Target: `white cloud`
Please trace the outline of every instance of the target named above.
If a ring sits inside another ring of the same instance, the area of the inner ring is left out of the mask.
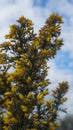
[[[49,67],[50,65],[49,73],[48,74],[52,83],[52,85],[55,84],[56,85],[60,82],[65,81],[69,81],[69,85],[72,87],[73,82],[72,84],[73,80],[72,79],[73,75],[70,71],[66,69],[67,70],[62,70],[61,68],[61,70],[56,67],[55,63],[51,61],[51,62],[48,63]]]
[[[22,3],[21,0],[17,0],[13,3],[9,3],[9,1],[5,2],[5,0],[4,1],[2,0],[0,2],[1,2],[0,7],[1,11],[0,12],[0,18],[1,16],[0,23],[0,32],[1,36],[0,37],[1,41],[3,40],[3,36],[6,34],[9,29],[9,25],[10,25],[16,21],[21,15],[23,15],[28,18],[33,20],[34,24],[37,29],[34,29],[37,31],[39,29],[40,25],[42,25],[44,21],[44,17],[48,14],[49,14],[50,14],[48,10],[48,13],[47,12],[45,8],[44,9],[42,8],[37,7],[33,7],[33,0],[22,0]],[[3,31],[4,30],[6,31]]]

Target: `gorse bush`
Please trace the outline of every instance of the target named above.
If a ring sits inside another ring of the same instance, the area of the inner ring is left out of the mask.
[[[50,95],[46,102],[45,100],[45,96],[49,95],[49,88],[50,82],[48,78],[47,78],[49,67],[48,69],[47,63],[50,59],[54,58],[58,50],[60,50],[62,45],[63,45],[63,41],[60,37],[61,29],[61,25],[63,24],[62,17],[57,14],[52,13],[50,16],[46,21],[44,26],[40,29],[38,34],[36,34],[35,35],[32,21],[22,16],[17,20],[17,24],[11,25],[10,28],[9,34],[5,35],[6,41],[1,44],[0,45],[0,129],[3,130],[55,130],[56,127],[59,127],[58,119],[57,119],[59,115],[58,114],[59,111],[64,111],[64,109],[61,109],[61,105],[68,99],[64,96],[65,94],[68,90],[68,82],[65,82],[59,83],[58,87],[54,88],[56,89],[52,91],[52,95],[53,97],[51,100]]]

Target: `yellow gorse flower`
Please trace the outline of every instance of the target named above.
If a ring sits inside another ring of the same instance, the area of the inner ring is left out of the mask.
[[[17,90],[18,89],[14,86],[12,86],[11,90],[14,94]]]
[[[53,103],[53,101],[51,100],[47,101],[46,104],[47,106],[51,106]]]
[[[22,101],[24,98],[23,94],[20,93],[19,96],[19,97]]]
[[[11,107],[13,102],[11,101],[13,100],[6,100],[5,102],[5,106],[9,108]]]
[[[14,123],[18,121],[13,117],[10,119],[10,123]]]
[[[49,121],[49,126],[52,127],[54,127],[54,123],[50,122]]]
[[[5,96],[11,96],[13,94],[11,92],[7,92],[6,91]]]
[[[25,118],[28,118],[29,116],[28,112],[27,114],[26,112],[24,115]]]
[[[9,110],[7,113],[8,116],[12,116],[12,114]]]
[[[31,82],[31,78],[32,77],[28,76],[27,81],[27,83],[30,83]]]
[[[40,104],[44,104],[44,99],[41,99],[39,100]]]
[[[18,76],[22,76],[24,72],[23,69],[19,69],[12,74],[14,78],[17,78]]]
[[[56,128],[57,127],[60,127],[60,123],[55,123]]]
[[[45,49],[41,51],[41,54],[46,55],[50,52],[49,51]]]
[[[40,103],[40,104],[44,104],[44,99],[43,98],[44,96],[42,91],[38,96],[37,94],[37,98]]]
[[[48,89],[47,89],[43,91],[43,95],[45,96],[45,95],[49,94],[49,93]]]
[[[43,93],[40,93],[37,97],[38,101],[39,100],[43,98]]]
[[[10,82],[14,79],[13,75],[10,75],[7,80]]]
[[[18,121],[13,117],[8,116],[10,115],[5,115],[4,118],[4,124],[10,124],[16,122]]]
[[[40,124],[40,122],[36,120],[32,123],[34,123],[36,125]]]
[[[32,64],[29,60],[27,63],[28,66],[32,67]]]
[[[19,46],[17,49],[20,53],[21,49]]]
[[[27,112],[28,110],[27,106],[23,105],[21,105],[21,108],[23,112]]]
[[[10,122],[9,116],[5,115],[7,116],[4,116],[4,124],[9,124]]]
[[[38,118],[38,114],[33,114],[33,118]]]
[[[3,129],[5,130],[9,130],[8,126],[4,126]]]
[[[40,43],[39,40],[35,40],[34,42],[33,40],[33,44],[32,42],[33,46],[37,46],[35,47],[39,46]]]
[[[41,124],[47,124],[47,121],[42,121]]]
[[[2,78],[0,78],[0,82],[2,82]]]
[[[33,92],[29,92],[27,96],[27,98],[31,98],[33,94],[31,93]]]

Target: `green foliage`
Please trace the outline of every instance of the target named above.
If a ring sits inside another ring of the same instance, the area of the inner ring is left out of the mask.
[[[1,130],[41,130],[39,129],[46,130],[55,130],[56,126],[59,127],[59,124],[57,120],[58,115],[58,111],[61,110],[60,105],[61,105],[67,100],[64,96],[65,94],[68,90],[68,84],[69,83],[65,82],[60,83],[58,87],[52,92],[53,99],[48,98],[50,99],[46,101],[45,100],[45,96],[49,95],[48,84],[49,86],[50,82],[48,78],[47,80],[48,70],[47,61],[55,56],[57,51],[60,50],[60,49],[63,44],[63,40],[58,36],[60,36],[61,24],[63,23],[62,18],[62,17],[56,14],[51,14],[49,18],[46,20],[45,25],[40,31],[39,29],[39,33],[38,35],[34,33],[34,30],[32,21],[22,16],[17,21],[17,25],[11,25],[10,28],[9,34],[8,34],[4,37],[7,39],[4,43],[0,44],[0,105],[1,111],[0,118],[0,122],[2,122],[0,125]]]

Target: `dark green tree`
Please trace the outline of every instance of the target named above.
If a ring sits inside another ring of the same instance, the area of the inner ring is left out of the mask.
[[[73,130],[73,114],[71,115],[67,114],[61,121],[60,124],[62,125],[57,129],[60,130],[66,130],[64,129],[69,130]]]

